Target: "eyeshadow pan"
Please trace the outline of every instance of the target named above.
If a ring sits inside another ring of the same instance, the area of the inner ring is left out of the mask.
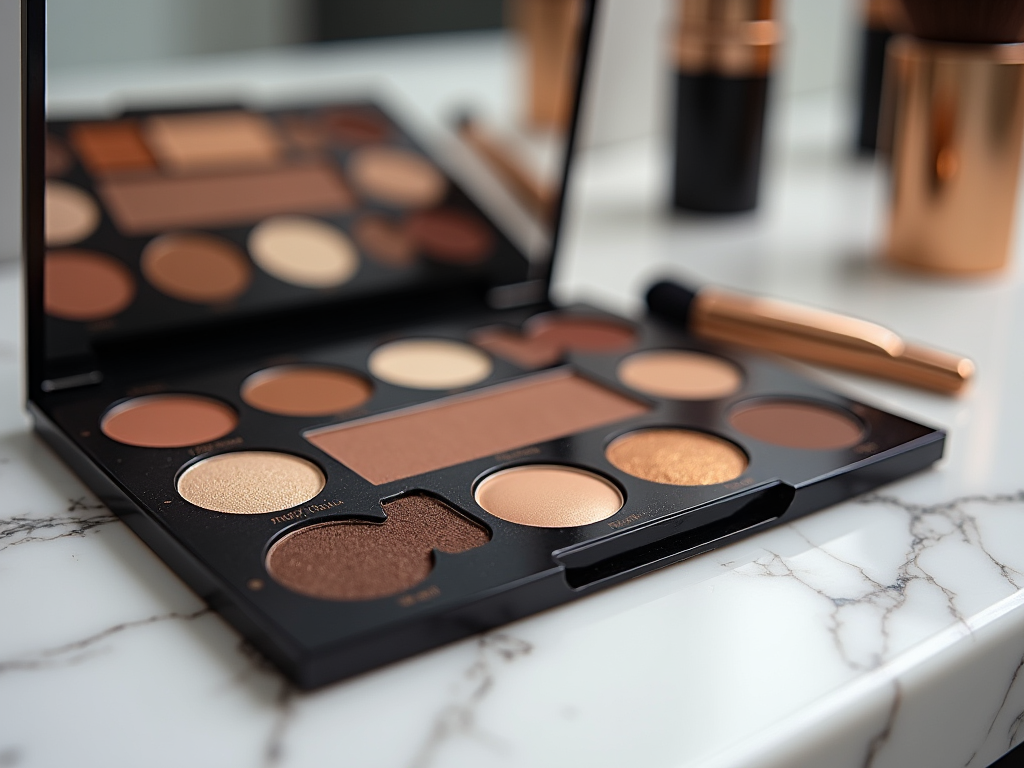
[[[433,569],[433,550],[454,554],[485,545],[490,538],[486,530],[465,518],[440,499],[419,492],[381,503],[388,519],[383,523],[356,521],[335,521],[307,526],[285,536],[271,547],[266,560],[267,570],[274,579],[293,591],[319,599],[345,601],[368,600],[395,595],[422,582]]]
[[[127,308],[133,301],[136,289],[134,279],[126,266],[112,257],[100,253],[83,250],[59,250],[47,252],[44,263],[44,309],[47,314],[61,319],[84,322],[96,321],[112,317]]]
[[[255,227],[248,239],[249,250],[255,263],[267,273],[284,282],[307,288],[329,288],[345,283],[354,276],[359,266],[359,257],[350,239],[341,230],[327,223],[305,216],[278,216],[266,220]]]
[[[355,185],[368,197],[393,206],[409,208],[421,208],[437,205],[447,192],[448,182],[436,167],[420,154],[402,148],[374,146],[358,150],[348,162],[348,171]]]
[[[242,385],[241,394],[244,401],[252,407],[271,413],[288,416],[323,416],[343,412],[356,407],[367,401],[372,393],[372,386],[361,377],[347,371],[323,366],[297,365],[286,365],[266,369],[249,376]]]
[[[636,390],[654,396],[682,400],[704,400],[725,397],[737,391],[742,383],[742,374],[736,366],[724,359],[703,353],[679,350],[655,350],[636,353],[627,358],[619,365],[617,375],[622,383]]]
[[[174,172],[192,172],[216,169],[269,166],[277,163],[282,154],[282,144],[272,124],[263,116],[241,111],[224,111],[192,114],[169,114],[152,116],[145,120],[143,130],[146,140],[162,165]]]
[[[62,176],[68,173],[74,165],[74,160],[69,150],[63,141],[53,134],[47,134],[45,142],[45,173],[46,177]]]
[[[323,114],[323,121],[329,129],[334,138],[346,144],[355,144],[374,143],[383,141],[391,135],[393,130],[389,121],[377,112],[368,109],[351,108],[331,110]]]
[[[620,351],[630,348],[635,343],[635,333],[632,328],[624,324],[594,317],[583,317],[560,313],[542,315],[531,319],[527,324],[527,335],[535,340],[564,349],[592,353],[602,353]]]
[[[389,219],[382,216],[369,215],[361,218],[355,225],[354,235],[361,248],[365,251],[377,262],[393,267],[402,267],[412,265],[416,260],[415,244],[402,222]]]
[[[74,126],[69,130],[69,139],[75,151],[92,174],[99,175],[119,172],[148,170],[156,167],[155,161],[143,140],[136,120],[119,120],[107,122],[81,123]]]
[[[99,225],[101,216],[99,207],[93,198],[84,190],[62,181],[50,180],[45,183],[44,217],[45,241],[47,247],[68,245],[79,242],[93,233]]]
[[[475,497],[478,504],[489,513],[501,519],[521,525],[550,528],[574,527],[598,522],[614,515],[624,504],[623,496],[614,484],[595,473],[569,466],[536,464],[516,467],[500,471],[487,477],[477,486]]]
[[[490,358],[481,350],[462,342],[443,339],[405,339],[382,345],[372,352],[368,361],[368,368],[373,375],[382,380],[395,385],[419,389],[448,389],[467,386],[480,382],[490,375],[493,368]]]
[[[630,475],[656,483],[681,486],[702,486],[727,482],[738,477],[746,470],[747,456],[737,447],[728,441],[703,433],[690,430],[673,428],[638,430],[618,437],[606,448],[606,457],[613,466]]]
[[[489,225],[476,215],[452,209],[438,209],[414,214],[409,219],[408,230],[414,241],[427,256],[440,263],[469,266],[483,262],[491,253],[495,244],[495,237]]]
[[[142,253],[140,268],[146,279],[165,294],[183,301],[201,304],[219,304],[235,299],[249,287],[252,271],[248,260],[238,247],[226,239],[211,235],[194,233],[173,233],[158,237],[147,244]]]
[[[178,493],[188,502],[206,510],[234,514],[261,514],[285,510],[311,500],[322,490],[326,482],[322,471],[311,462],[293,455],[269,451],[242,451],[216,455],[193,464],[182,473],[177,482]]]
[[[731,425],[744,434],[759,440],[782,447],[815,450],[824,450],[848,448],[860,442],[864,436],[864,428],[854,417],[835,408],[806,401],[786,400],[769,400],[756,403],[741,405],[732,411],[729,418]]]
[[[237,424],[237,415],[231,407],[222,402],[201,396],[185,394],[159,394],[134,398],[113,407],[104,416],[101,422],[101,430],[107,437],[124,444],[141,447],[158,448],[174,448],[190,446],[217,440],[232,431]]]

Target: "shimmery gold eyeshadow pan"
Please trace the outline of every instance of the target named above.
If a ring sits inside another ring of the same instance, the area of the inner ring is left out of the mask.
[[[30,100],[26,213],[29,406],[39,432],[154,551],[300,687],[316,687],[572,600],[809,513],[932,465],[942,454],[944,433],[850,399],[766,358],[701,342],[650,317],[624,319],[587,305],[558,306],[548,295],[555,253],[524,253],[525,232],[507,230],[493,200],[476,200],[478,185],[423,139],[412,110],[392,108],[372,98],[257,110],[230,104],[207,108],[130,110],[109,120],[43,120],[42,99]],[[43,17],[29,3],[27,95],[42,85]],[[592,7],[584,2],[581,34],[589,34]]]

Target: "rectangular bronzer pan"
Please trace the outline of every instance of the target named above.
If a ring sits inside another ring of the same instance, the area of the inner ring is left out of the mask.
[[[329,214],[346,212],[353,205],[353,196],[333,166],[324,162],[255,172],[221,174],[201,177],[175,177],[155,176],[109,179],[98,184],[99,193],[120,231],[127,235],[146,235],[181,228],[228,226],[249,223],[271,215],[287,213]]]
[[[375,485],[398,480],[628,419],[647,413],[649,407],[567,371],[561,371],[464,395],[458,395],[399,412],[310,431],[304,435],[307,440]]]

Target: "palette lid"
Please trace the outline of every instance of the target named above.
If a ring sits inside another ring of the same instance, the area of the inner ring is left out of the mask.
[[[404,320],[477,307],[519,306],[547,298],[594,6],[585,0],[524,0],[484,3],[471,15],[454,13],[452,0],[421,4],[418,18],[399,18],[360,33],[357,15],[334,30],[317,26],[317,36],[296,34],[301,14],[276,30],[219,36],[206,10],[174,3],[161,4],[159,26],[119,14],[114,4],[85,0],[71,8],[24,2],[24,228],[26,260],[29,395],[90,385],[102,379],[105,370],[167,355],[199,360],[249,347],[266,352],[307,341],[365,332]],[[143,42],[156,27],[167,33]]]

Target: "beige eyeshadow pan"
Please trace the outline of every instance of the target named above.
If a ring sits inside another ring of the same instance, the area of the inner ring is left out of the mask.
[[[236,168],[271,166],[278,162],[282,155],[283,145],[270,121],[262,115],[241,111],[223,111],[189,114],[168,114],[152,116],[144,121],[142,129],[146,141],[164,168],[180,173]]]
[[[405,339],[381,345],[371,353],[368,362],[369,371],[382,381],[401,386],[420,389],[449,389],[472,385],[484,380],[492,373],[493,365],[487,354],[475,347],[459,341],[443,339]]]
[[[230,406],[212,398],[188,394],[159,394],[134,398],[110,408],[101,420],[101,431],[108,437],[123,444],[151,448],[179,448],[214,441],[230,433],[237,424],[237,415]]]
[[[51,180],[46,182],[44,203],[45,207],[44,218],[45,243],[47,247],[55,247],[73,244],[83,240],[94,232],[100,223],[101,216],[99,207],[94,199],[86,191],[62,181]]]
[[[658,397],[682,400],[704,400],[725,397],[737,391],[742,384],[743,378],[739,369],[733,364],[721,358],[698,352],[679,350],[654,350],[635,353],[620,363],[617,374],[620,381],[634,390]]]
[[[340,285],[352,279],[359,267],[359,258],[354,245],[347,235],[333,225],[307,216],[289,215],[270,218],[257,225],[250,234],[248,240],[249,251],[256,264],[267,273],[284,282],[307,288],[327,288]]]
[[[323,416],[347,411],[366,402],[372,394],[372,385],[362,377],[348,371],[324,366],[302,365],[285,365],[266,369],[249,376],[242,385],[241,394],[244,401],[251,406],[260,410],[278,415],[302,417]]]
[[[624,505],[624,498],[616,486],[608,480],[592,472],[569,466],[537,464],[510,468],[491,475],[480,482],[475,491],[475,500],[487,512],[503,520],[525,526],[552,528],[574,527],[598,522],[614,515]]]
[[[348,163],[349,174],[354,184],[364,195],[382,203],[405,208],[424,208],[438,204],[446,194],[448,186],[447,179],[433,164],[421,155],[410,150],[396,147],[371,146],[356,151]]]
[[[182,473],[177,482],[178,493],[187,501],[203,509],[230,514],[260,514],[281,511],[309,501],[321,492],[326,482],[324,475],[318,467],[308,460],[289,454],[267,451],[242,451],[216,455],[193,464]]]
[[[252,271],[249,261],[237,246],[223,238],[203,233],[173,233],[158,237],[147,244],[143,251],[140,264],[142,273],[149,282],[165,294],[183,301],[200,304],[217,304],[231,301],[246,291],[251,281]]]

